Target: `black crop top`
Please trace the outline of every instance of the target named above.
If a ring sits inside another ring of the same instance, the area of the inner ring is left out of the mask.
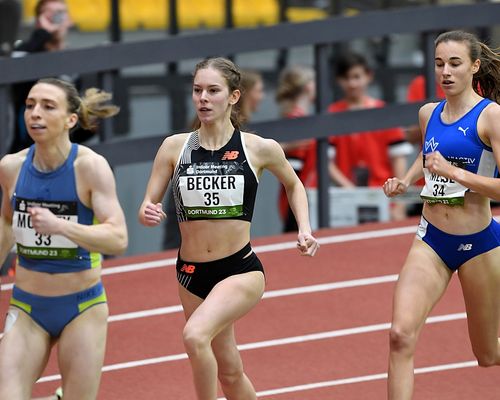
[[[244,138],[240,131],[236,129],[228,143],[219,150],[208,150],[200,146],[198,131],[192,132],[188,137],[183,147],[173,174],[173,184],[177,218],[179,222],[194,220],[237,219],[251,222],[258,184],[258,177],[247,156]]]

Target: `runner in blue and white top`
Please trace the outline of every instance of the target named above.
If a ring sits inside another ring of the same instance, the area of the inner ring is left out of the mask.
[[[500,365],[500,349],[498,336],[500,320],[500,226],[492,217],[490,199],[500,200],[500,181],[497,177],[500,161],[500,56],[471,34],[460,31],[442,33],[436,40],[435,59],[435,76],[446,96],[444,102],[424,104],[419,113],[420,126],[423,133],[423,150],[403,180],[391,178],[384,185],[384,191],[390,197],[404,193],[410,184],[425,175],[425,184],[421,196],[424,202],[423,213],[411,250],[401,272],[395,291],[390,346],[389,377],[389,400],[407,400],[412,398],[414,375],[413,355],[419,333],[433,307],[443,294],[454,272],[458,271],[466,307],[470,339],[473,351],[480,366]]]
[[[4,157],[0,162],[0,180],[2,191],[0,226],[0,265],[15,243],[18,255],[15,280],[0,348],[0,398],[30,398],[33,385],[45,368],[54,342],[58,341],[58,356],[65,398],[96,399],[103,363],[106,338],[108,309],[105,291],[101,282],[101,254],[120,254],[127,247],[127,234],[124,216],[116,195],[114,177],[105,159],[88,148],[70,143],[69,132],[77,123],[88,129],[96,123],[96,118],[112,116],[118,111],[117,107],[105,103],[111,95],[90,88],[81,99],[73,85],[61,80],[48,78],[38,81],[31,89],[26,100],[25,122],[34,144],[30,148]]]
[[[168,183],[172,179],[181,236],[181,243],[177,263],[177,276],[181,301],[187,320],[183,333],[185,347],[190,359],[198,399],[217,399],[217,377],[227,398],[256,398],[255,390],[242,368],[241,360],[234,338],[234,322],[253,308],[262,296],[265,284],[263,267],[250,245],[250,227],[259,177],[265,168],[270,170],[284,185],[299,227],[297,247],[302,255],[313,256],[319,245],[311,233],[305,189],[287,161],[278,142],[240,131],[236,105],[240,97],[240,72],[231,61],[223,58],[212,58],[200,62],[195,69],[192,97],[199,121],[199,128],[194,132],[169,136],[164,142],[157,153],[143,203],[139,212],[139,219],[145,226],[156,226],[166,217],[160,205]]]

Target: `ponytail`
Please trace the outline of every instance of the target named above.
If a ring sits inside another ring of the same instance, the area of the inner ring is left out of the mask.
[[[102,91],[96,88],[91,88],[86,90],[84,95],[80,100],[80,106],[78,110],[79,122],[80,126],[85,129],[95,129],[97,126],[98,119],[104,119],[115,115],[120,111],[118,106],[111,104],[107,104],[105,103],[112,99],[112,95],[108,92]]]
[[[473,84],[474,90],[483,96],[492,100],[500,104],[500,54],[497,48],[495,51],[483,43],[479,43],[481,48],[480,62],[481,60],[479,71],[473,76]]]

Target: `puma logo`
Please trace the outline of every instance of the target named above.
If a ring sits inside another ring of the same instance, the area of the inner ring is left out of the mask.
[[[465,129],[459,126],[458,129],[460,131],[465,135],[463,136],[466,136],[466,132],[469,128],[470,127],[466,127]]]

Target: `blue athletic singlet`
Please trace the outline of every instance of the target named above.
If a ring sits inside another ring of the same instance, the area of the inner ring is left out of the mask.
[[[450,163],[478,175],[490,177],[496,177],[498,168],[491,148],[482,142],[477,133],[477,123],[479,116],[486,106],[493,101],[487,99],[483,99],[461,118],[452,124],[444,123],[441,118],[441,114],[447,101],[440,102],[433,111],[427,126],[423,150],[425,183],[421,196],[424,201],[430,203],[440,203],[452,205],[463,205],[465,194],[469,189],[450,179],[431,173],[425,166],[425,155],[438,150]]]
[[[258,183],[257,175],[247,156],[244,135],[236,129],[228,143],[220,149],[214,151],[205,149],[200,146],[199,135],[198,131],[192,132],[188,137],[181,151],[173,176],[173,190],[176,206],[177,217],[179,222],[191,220],[236,219],[251,221],[254,207]]]
[[[50,273],[62,273],[75,272],[97,267],[101,265],[101,255],[97,253],[91,253],[62,235],[43,235],[36,232],[33,228],[28,207],[42,207],[47,208],[57,216],[81,224],[90,225],[94,224],[94,212],[83,204],[77,196],[74,164],[78,151],[78,144],[72,144],[70,154],[64,163],[54,171],[48,172],[42,172],[36,169],[33,164],[35,145],[31,146],[19,174],[14,193],[11,200],[14,212],[12,224],[17,246],[18,261],[21,266],[31,270]]]

